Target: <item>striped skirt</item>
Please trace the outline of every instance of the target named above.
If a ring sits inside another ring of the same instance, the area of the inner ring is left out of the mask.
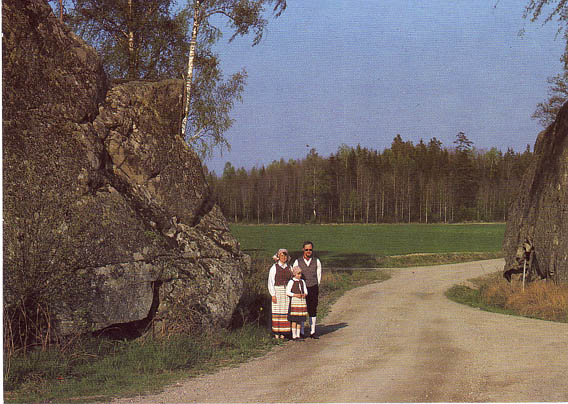
[[[302,298],[292,297],[289,306],[288,315],[287,317],[290,322],[301,323],[305,321],[308,313],[307,310],[306,298]]]
[[[291,331],[291,327],[290,323],[287,318],[288,311],[289,305],[289,299],[286,295],[286,286],[275,286],[275,295],[277,299],[277,303],[272,303],[272,332],[278,334],[286,333]]]

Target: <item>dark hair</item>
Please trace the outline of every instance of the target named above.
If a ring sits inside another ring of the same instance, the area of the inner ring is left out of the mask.
[[[312,247],[314,246],[313,242],[309,241],[304,241],[303,244],[302,248],[303,248],[307,245],[310,244],[308,245],[312,245]]]

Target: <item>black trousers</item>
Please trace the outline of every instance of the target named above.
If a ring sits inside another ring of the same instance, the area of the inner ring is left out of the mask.
[[[307,289],[308,293],[306,297],[307,309],[309,317],[316,317],[317,315],[318,298],[319,292],[319,285],[314,285],[316,286],[307,287]]]

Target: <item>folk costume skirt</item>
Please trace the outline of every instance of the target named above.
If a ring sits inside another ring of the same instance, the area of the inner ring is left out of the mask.
[[[280,334],[284,333],[291,332],[291,325],[287,318],[288,311],[289,307],[289,298],[286,294],[286,286],[275,286],[275,295],[278,303],[272,303],[272,332],[276,334]]]
[[[288,312],[288,317],[287,317],[290,322],[299,323],[303,323],[306,319],[307,314],[307,309],[306,298],[291,297]]]

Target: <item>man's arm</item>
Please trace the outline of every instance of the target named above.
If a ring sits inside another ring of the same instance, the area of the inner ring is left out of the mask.
[[[317,274],[318,286],[321,282],[322,270],[322,266],[320,261],[321,260],[317,259]]]

